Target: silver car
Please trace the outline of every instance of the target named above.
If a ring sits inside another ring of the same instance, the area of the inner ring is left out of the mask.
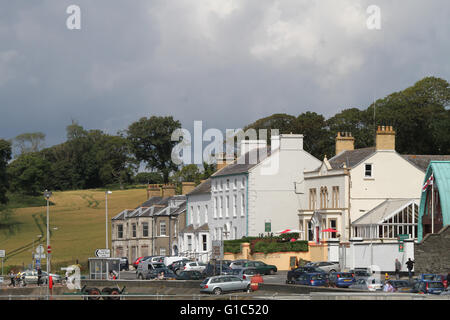
[[[220,276],[215,276],[207,278],[200,284],[200,292],[205,293],[212,293],[216,295],[220,295],[224,292],[237,291],[250,291],[251,289],[250,284],[250,280],[245,279],[245,280],[238,278],[240,277],[230,275]]]
[[[369,291],[373,291],[371,292],[377,291],[381,291],[383,286],[383,285],[379,279],[373,278],[359,278],[361,279],[357,279],[355,283],[349,286],[350,289],[355,289]]]
[[[313,266],[317,267],[328,273],[339,272],[341,271],[340,266],[338,262],[330,262],[323,261],[319,262],[315,262]]]
[[[241,259],[239,260],[232,261],[229,267],[232,269],[239,269],[243,268],[243,265],[250,260],[246,259]]]

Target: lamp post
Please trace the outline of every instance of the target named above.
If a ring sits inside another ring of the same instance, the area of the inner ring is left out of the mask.
[[[108,249],[108,194],[112,194],[112,192],[110,191],[105,191],[105,215],[106,219],[105,223],[106,237],[106,247],[104,248]]]
[[[50,269],[50,255],[51,251],[50,242],[49,221],[49,198],[52,196],[52,192],[45,190],[44,195],[45,198],[47,202],[47,259],[46,270],[48,279],[49,279]],[[47,281],[47,300],[49,297],[49,291],[50,281]]]

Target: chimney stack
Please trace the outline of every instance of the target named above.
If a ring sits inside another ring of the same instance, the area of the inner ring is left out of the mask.
[[[160,196],[161,195],[161,191],[160,186],[159,184],[148,184],[147,189],[147,199],[149,199],[156,196]]]
[[[335,141],[335,155],[337,155],[344,151],[349,151],[354,150],[354,144],[355,140],[351,133],[349,132],[338,132]]]
[[[378,126],[378,128],[376,134],[376,150],[395,150],[395,136],[396,132],[394,131],[392,126]]]
[[[175,190],[176,188],[174,184],[163,184],[161,188],[161,197],[163,198],[167,197],[171,197],[175,195]]]
[[[216,155],[216,172],[227,166],[229,164],[235,160],[234,156],[227,156],[227,154],[225,153],[220,153]]]
[[[182,182],[182,195],[185,195],[194,190],[196,186],[194,182]]]

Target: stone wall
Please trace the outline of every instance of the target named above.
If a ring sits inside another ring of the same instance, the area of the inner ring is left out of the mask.
[[[450,225],[448,225],[435,234],[429,234],[419,243],[415,247],[415,262],[414,269],[415,273],[431,273],[446,274],[450,272]]]

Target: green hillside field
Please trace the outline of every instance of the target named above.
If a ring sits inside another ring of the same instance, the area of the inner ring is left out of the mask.
[[[88,257],[94,257],[96,248],[105,248],[105,190],[80,190],[77,191],[54,192],[50,200],[53,204],[50,208],[50,229],[56,226],[57,230],[53,230],[50,238],[52,251],[52,266],[68,265],[74,263],[78,260],[80,264],[86,265]],[[14,218],[18,223],[16,232],[9,235],[5,233],[0,234],[0,249],[6,250],[6,257],[4,262],[5,272],[8,266],[27,266],[32,263],[33,240],[35,240],[34,247],[39,243],[38,235],[42,234],[40,244],[46,245],[46,206],[14,209]],[[111,249],[110,226],[110,219],[122,210],[135,208],[146,200],[146,189],[131,189],[129,190],[118,190],[108,195],[109,245]]]

